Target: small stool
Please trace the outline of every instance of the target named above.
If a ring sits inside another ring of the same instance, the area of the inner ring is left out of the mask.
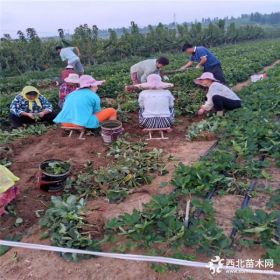
[[[73,133],[73,131],[77,131],[81,133],[80,134],[78,138],[80,140],[85,140],[85,138],[83,137],[85,133],[85,127],[76,125],[75,124],[67,123],[62,123],[61,128],[65,130],[70,131],[69,136],[67,137],[71,137]]]
[[[169,138],[164,136],[164,132],[171,132],[172,130],[172,128],[168,127],[170,128],[147,128],[143,129],[143,132],[149,132],[149,138],[145,139],[148,140],[162,140],[169,139]],[[152,133],[154,132],[156,131],[160,132],[161,137],[152,137]]]

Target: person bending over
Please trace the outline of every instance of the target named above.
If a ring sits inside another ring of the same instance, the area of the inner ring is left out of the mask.
[[[221,65],[221,63],[215,55],[210,51],[206,48],[202,46],[194,46],[191,44],[187,43],[183,45],[182,50],[185,54],[191,55],[190,60],[185,65],[180,68],[180,70],[183,70],[192,66],[194,61],[198,63],[196,67],[196,68],[200,68],[203,67],[203,72],[211,72],[217,80],[224,84],[226,83],[223,71]]]
[[[165,66],[169,64],[169,59],[165,57],[161,57],[157,59],[148,59],[140,62],[132,66],[131,66],[130,70],[131,78],[133,85],[137,84],[144,83],[147,81],[147,77],[151,74],[160,74],[160,70],[164,68]]]

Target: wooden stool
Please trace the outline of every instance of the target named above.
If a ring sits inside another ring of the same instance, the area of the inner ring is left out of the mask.
[[[71,137],[73,133],[73,131],[77,131],[81,133],[80,134],[78,138],[80,140],[85,140],[85,138],[83,137],[85,133],[85,127],[76,125],[75,124],[67,123],[62,123],[61,128],[67,131],[71,131],[70,132],[68,137]]]
[[[164,136],[164,132],[171,132],[172,130],[172,128],[146,128],[142,130],[144,131],[142,132],[149,132],[149,138],[145,139],[148,140],[162,140],[169,139],[169,138]],[[161,137],[152,137],[152,133],[154,132],[156,131],[160,132]]]

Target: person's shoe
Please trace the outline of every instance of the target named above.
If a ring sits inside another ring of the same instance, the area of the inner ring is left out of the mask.
[[[224,116],[224,111],[217,111],[216,115],[220,117]]]

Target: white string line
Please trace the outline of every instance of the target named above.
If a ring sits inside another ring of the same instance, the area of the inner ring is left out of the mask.
[[[209,268],[209,263],[189,261],[179,259],[164,257],[150,256],[130,254],[109,253],[90,251],[52,246],[37,244],[10,241],[0,240],[0,245],[2,245],[27,249],[39,250],[57,252],[69,253],[80,254],[84,254],[102,257],[106,257],[118,259],[137,261],[152,262],[173,264],[177,265],[193,267],[205,268]],[[245,273],[265,274],[270,275],[280,275],[280,272],[271,270],[266,270],[246,269],[230,266],[221,266],[214,264],[211,267],[219,268],[223,270],[238,271]]]

